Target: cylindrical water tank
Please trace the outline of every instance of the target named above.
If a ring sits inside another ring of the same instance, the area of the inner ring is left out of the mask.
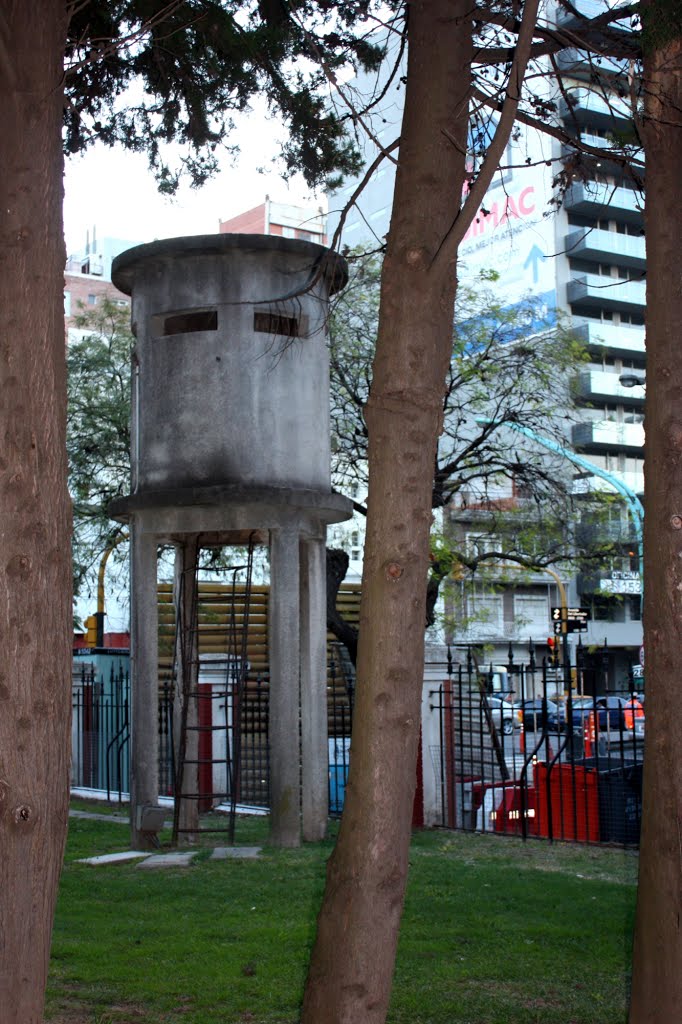
[[[329,295],[346,283],[347,268],[342,258],[318,244],[273,236],[216,234],[161,240],[125,251],[113,262],[112,283],[132,297],[132,323],[137,342],[133,359],[132,492],[223,484],[330,490],[329,370],[326,340]]]

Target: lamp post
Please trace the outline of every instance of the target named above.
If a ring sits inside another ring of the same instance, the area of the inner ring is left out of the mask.
[[[632,520],[636,536],[641,597],[643,598],[644,588],[643,557],[643,528],[644,508],[637,494],[620,479],[549,438],[543,437],[530,428],[506,419],[497,421],[488,418],[476,417],[476,423],[482,426],[487,425],[505,426],[524,435],[549,450],[564,457],[579,467],[604,480],[625,498]],[[639,379],[634,383],[645,383]],[[621,380],[624,386],[635,386],[626,384]]]

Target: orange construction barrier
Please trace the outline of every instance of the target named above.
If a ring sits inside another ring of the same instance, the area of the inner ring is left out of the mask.
[[[594,712],[590,712],[589,716],[587,717],[584,729],[584,757],[591,757],[593,753],[593,749],[596,739],[595,717]]]

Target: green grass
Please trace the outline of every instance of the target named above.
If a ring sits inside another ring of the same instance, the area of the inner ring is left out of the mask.
[[[189,868],[143,871],[128,863],[94,867],[74,862],[80,857],[128,848],[127,827],[114,821],[72,819],[56,918],[46,1020],[63,1024],[295,1024],[331,843],[314,844],[292,852],[264,847],[260,860],[211,862],[201,855]],[[393,1024],[624,1024],[628,966],[634,907],[637,860],[630,852],[440,832],[417,833],[412,844],[410,876],[389,1021]],[[266,844],[266,820],[240,818],[236,838],[241,845]],[[224,836],[202,837],[202,843],[225,844]]]

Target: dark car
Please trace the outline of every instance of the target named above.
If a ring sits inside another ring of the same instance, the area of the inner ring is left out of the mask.
[[[609,695],[586,698],[574,698],[572,702],[572,720],[574,732],[586,727],[590,715],[595,713],[598,723],[599,730],[611,732],[634,731],[643,735],[644,727],[643,717],[634,713],[629,715],[625,712],[631,707],[629,698],[615,695]]]
[[[524,701],[517,705],[519,719],[523,726],[525,731],[534,731],[538,729],[553,732],[563,731],[565,723],[565,709],[549,699],[535,698]]]
[[[584,727],[590,714],[594,713],[595,707],[595,699],[592,697],[574,697],[571,702],[571,718],[574,731],[578,731]]]

